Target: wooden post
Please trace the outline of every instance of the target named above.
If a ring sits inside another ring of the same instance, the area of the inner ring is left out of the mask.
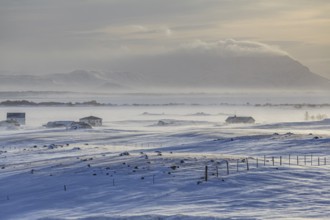
[[[282,166],[282,156],[280,156],[280,166]]]
[[[274,157],[272,157],[272,163],[274,167]]]
[[[304,165],[306,165],[306,155],[304,155]]]
[[[297,165],[299,165],[299,156],[297,154]]]
[[[216,173],[217,179],[219,175],[218,170],[218,166],[216,166]]]
[[[229,163],[230,162],[226,161],[227,167],[227,175],[229,175]]]
[[[311,167],[313,164],[313,155],[311,153]]]
[[[208,166],[205,166],[205,178],[204,176],[205,181],[208,181]]]
[[[320,166],[320,158],[318,156],[318,166]]]
[[[290,153],[289,155],[289,167],[290,165]]]
[[[258,157],[256,160],[256,166],[258,169]]]
[[[249,165],[248,158],[246,158],[247,170],[249,170]]]

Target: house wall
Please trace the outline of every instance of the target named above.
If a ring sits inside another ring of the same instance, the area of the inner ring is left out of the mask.
[[[14,120],[20,124],[21,125],[25,125],[26,122],[25,118],[21,118],[11,117],[7,117],[7,120]]]

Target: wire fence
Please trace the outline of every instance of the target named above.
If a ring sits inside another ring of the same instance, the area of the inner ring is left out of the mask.
[[[238,173],[238,172],[254,170],[259,168],[268,167],[294,167],[292,166],[299,167],[323,167],[328,165],[328,161],[327,156],[322,155],[322,156],[315,155],[311,154],[297,155],[292,155],[290,154],[285,156],[267,156],[265,155],[261,157],[249,157],[236,159],[230,159],[222,161],[216,165],[211,164],[205,166],[204,176],[204,180],[208,182],[210,174],[217,177],[225,176],[229,176],[231,174]]]

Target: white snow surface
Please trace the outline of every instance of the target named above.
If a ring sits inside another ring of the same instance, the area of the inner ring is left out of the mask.
[[[4,117],[6,112],[18,109],[27,113],[27,125],[17,130],[0,130],[0,219],[94,219],[98,220],[127,219],[131,220],[154,219],[178,220],[223,219],[329,219],[330,212],[330,125],[328,120],[303,122],[304,114],[306,110],[313,114],[320,113],[330,115],[330,108],[314,109],[303,109],[271,107],[236,106],[154,106],[150,107],[123,106],[117,107],[0,107],[0,116]],[[52,129],[43,128],[42,124],[57,120],[75,120],[87,115],[94,115],[103,118],[104,126],[94,129],[71,131],[64,128]],[[224,123],[226,116],[234,112],[240,115],[253,116],[258,122],[254,125],[228,125]],[[163,119],[173,122],[166,126],[157,126],[157,122]],[[205,166],[208,166],[208,181],[204,180]],[[229,176],[226,166],[229,162]],[[119,155],[127,151],[129,155]],[[149,111],[153,114],[141,114]]]

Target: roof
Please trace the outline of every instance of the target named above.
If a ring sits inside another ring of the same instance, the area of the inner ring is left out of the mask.
[[[21,118],[25,118],[25,113],[14,112],[12,113],[7,113],[7,118],[10,117]]]
[[[252,117],[244,117],[230,116],[232,117],[228,117],[226,120],[227,123],[254,123],[255,121],[256,120]]]
[[[103,120],[101,118],[93,116],[87,116],[89,117],[80,118],[80,120]]]

